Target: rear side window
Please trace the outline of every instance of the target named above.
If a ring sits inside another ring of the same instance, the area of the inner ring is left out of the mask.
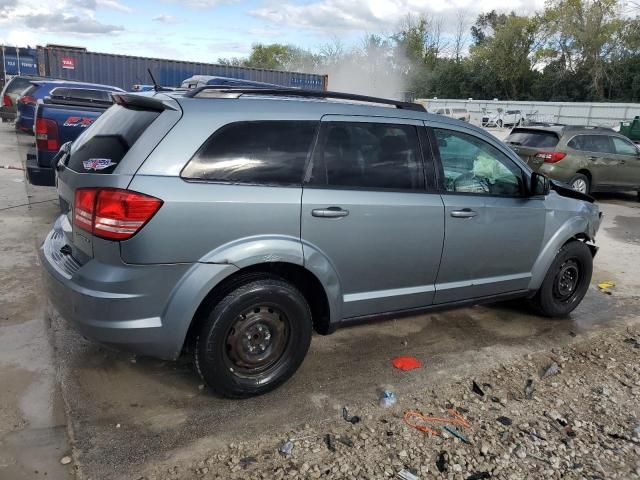
[[[83,173],[99,173],[103,174],[112,173],[129,150],[143,133],[161,113],[157,111],[124,108],[123,106],[115,105],[106,110],[95,122],[74,141],[68,166],[72,170]]]
[[[521,129],[516,127],[505,140],[505,142],[515,145],[537,148],[553,148],[559,143],[559,138],[556,133],[548,131]]]
[[[255,121],[229,124],[216,132],[209,138],[183,170],[182,177],[188,179],[237,183],[276,185],[301,185],[308,158],[310,154],[318,123],[313,121]]]
[[[369,123],[328,122],[324,123],[314,160],[314,165],[311,183],[315,185],[325,185],[331,187],[346,187],[370,189],[423,190],[425,185],[420,146],[415,126],[394,124]]]
[[[601,153],[615,153],[610,137],[605,135],[577,135],[566,144],[571,148],[583,151]]]

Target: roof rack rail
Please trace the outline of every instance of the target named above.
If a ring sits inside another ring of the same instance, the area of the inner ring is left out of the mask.
[[[197,98],[200,93],[207,91],[216,91],[225,94],[238,94],[238,96],[245,94],[256,94],[280,96],[293,96],[307,98],[322,98],[346,100],[395,106],[395,108],[423,112],[427,111],[423,105],[415,103],[394,100],[369,96],[339,92],[328,91],[308,90],[292,88],[254,88],[209,86],[205,85],[194,89],[188,92],[184,97],[193,98]]]

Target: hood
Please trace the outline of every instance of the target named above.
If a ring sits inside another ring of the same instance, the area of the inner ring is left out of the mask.
[[[575,190],[568,185],[562,182],[556,180],[550,179],[550,185],[551,189],[555,191],[560,195],[565,197],[572,198],[584,201],[591,203],[595,203],[595,198],[587,194],[582,193]]]

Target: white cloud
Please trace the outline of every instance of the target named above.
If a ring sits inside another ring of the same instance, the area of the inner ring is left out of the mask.
[[[123,26],[103,23],[95,18],[95,8],[105,2],[114,6],[119,3],[113,0],[63,0],[56,3],[45,3],[35,0],[0,0],[4,4],[0,9],[0,26],[12,27],[21,26],[27,31],[47,33],[66,34],[75,34],[87,36],[99,34],[110,34],[125,31]]]
[[[174,24],[178,23],[178,19],[175,17],[171,15],[167,14],[161,14],[152,18],[152,21],[168,24]]]
[[[544,5],[544,0],[512,0],[508,3],[503,0],[486,0],[482,2],[475,2],[471,0],[442,0],[438,2],[425,2],[421,0],[316,0],[309,3],[299,4],[291,2],[287,3],[275,3],[250,11],[251,15],[275,24],[298,28],[313,29],[328,33],[360,31],[382,31],[395,28],[401,20],[409,14],[430,14],[443,18],[445,28],[453,25],[454,13],[458,11],[465,11],[471,19],[480,13],[494,9],[503,11],[514,10],[520,13],[530,13]]]
[[[125,13],[130,13],[134,12],[134,9],[115,0],[96,0],[97,6],[102,8],[114,10]]]
[[[207,9],[219,6],[220,5],[234,3],[238,0],[163,0],[167,3],[176,3],[181,5],[197,9]]]

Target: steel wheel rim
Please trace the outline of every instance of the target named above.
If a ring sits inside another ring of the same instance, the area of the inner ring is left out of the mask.
[[[559,268],[554,280],[553,289],[553,295],[555,299],[563,303],[568,303],[574,298],[581,280],[581,271],[579,263],[574,257],[565,261]]]
[[[286,349],[290,335],[289,320],[282,310],[272,305],[261,304],[253,306],[245,310],[235,318],[225,337],[224,352],[224,360],[227,367],[231,372],[244,376],[253,376],[258,375],[270,369],[281,359]]]
[[[587,193],[587,184],[585,180],[581,179],[577,179],[572,182],[572,188],[577,191],[581,193]]]

